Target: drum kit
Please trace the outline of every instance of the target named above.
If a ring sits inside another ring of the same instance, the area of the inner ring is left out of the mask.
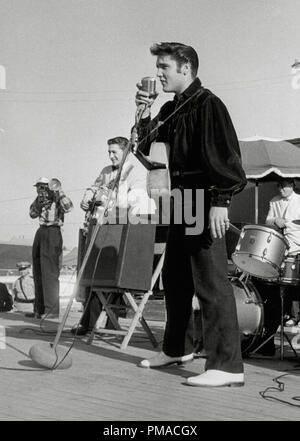
[[[259,279],[269,284],[273,284],[280,287],[281,306],[280,345],[280,359],[283,360],[284,337],[286,338],[296,356],[297,354],[288,337],[284,332],[283,315],[283,304],[286,287],[300,285],[300,254],[293,255],[289,254],[289,246],[288,242],[282,234],[273,228],[263,225],[245,225],[240,232],[239,238],[234,251],[231,256],[232,261],[235,266],[235,270],[233,273],[232,266],[229,270],[229,277],[232,285],[237,306],[238,318],[241,336],[242,354],[250,354],[257,341],[262,335],[264,327],[264,313],[263,302],[258,291],[251,280],[251,276],[255,279]],[[263,343],[253,351],[254,352],[264,345]]]

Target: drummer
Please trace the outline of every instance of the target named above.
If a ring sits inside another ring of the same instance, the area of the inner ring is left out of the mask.
[[[279,195],[275,196],[270,202],[269,210],[266,221],[266,225],[274,226],[280,229],[282,233],[289,243],[289,256],[294,256],[300,253],[300,225],[292,221],[300,219],[300,194],[295,193],[295,180],[291,178],[278,178],[278,184]],[[296,316],[299,310],[299,302],[292,303],[291,296],[288,296],[284,299],[286,300],[285,311],[287,318],[285,325],[290,326],[297,324],[298,320]]]
[[[277,227],[288,241],[290,246],[289,251],[290,256],[300,253],[300,226],[292,221],[300,219],[300,194],[295,193],[295,181],[291,178],[278,178],[278,184],[279,195],[275,196],[270,202],[269,211],[266,220],[266,224],[268,225]]]
[[[278,185],[279,194],[271,199],[266,220],[266,224],[277,229],[282,233],[289,243],[289,256],[294,256],[300,253],[300,226],[292,221],[300,219],[300,195],[295,192],[295,181],[291,178],[278,178]],[[281,315],[280,308],[279,285],[268,285],[262,281],[254,280],[253,281],[263,298],[265,307],[265,319],[264,317],[265,332],[259,344],[266,340],[271,335],[275,333],[280,323]],[[292,301],[300,287],[296,286],[288,286],[286,292],[284,308],[285,318],[285,326],[291,326],[296,325],[299,321],[299,301]],[[263,346],[257,352],[264,355],[275,355],[275,350],[274,337]]]

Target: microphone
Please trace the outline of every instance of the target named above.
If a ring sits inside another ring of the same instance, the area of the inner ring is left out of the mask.
[[[151,98],[155,99],[158,94],[157,95],[156,88],[156,78],[154,77],[146,76],[148,77],[143,77],[141,80],[141,90],[148,93],[149,94],[149,98]],[[151,105],[145,104],[141,104],[137,107],[136,116],[136,123],[138,123],[142,117],[143,114],[146,109],[146,108]]]
[[[141,89],[149,94],[149,98],[153,98],[156,97],[157,94],[156,89],[156,78],[154,77],[146,76],[148,77],[143,77],[141,80],[141,85],[142,85]]]

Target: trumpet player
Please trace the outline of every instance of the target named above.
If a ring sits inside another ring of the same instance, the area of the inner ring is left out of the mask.
[[[29,213],[31,218],[39,218],[39,226],[34,238],[32,250],[33,274],[35,286],[35,300],[33,317],[40,318],[45,314],[49,318],[59,318],[59,278],[63,240],[61,231],[64,221],[64,215],[72,210],[73,204],[70,198],[65,195],[61,188],[61,184],[59,180],[54,178],[50,180],[46,177],[42,177],[37,180],[35,184],[37,196],[30,207]]]

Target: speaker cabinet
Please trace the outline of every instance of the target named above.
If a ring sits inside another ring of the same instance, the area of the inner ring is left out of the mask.
[[[104,288],[116,288],[148,292],[151,286],[156,225],[148,224],[132,224],[128,223],[123,225],[104,224],[99,229],[80,281],[78,282],[82,286],[90,286]]]

